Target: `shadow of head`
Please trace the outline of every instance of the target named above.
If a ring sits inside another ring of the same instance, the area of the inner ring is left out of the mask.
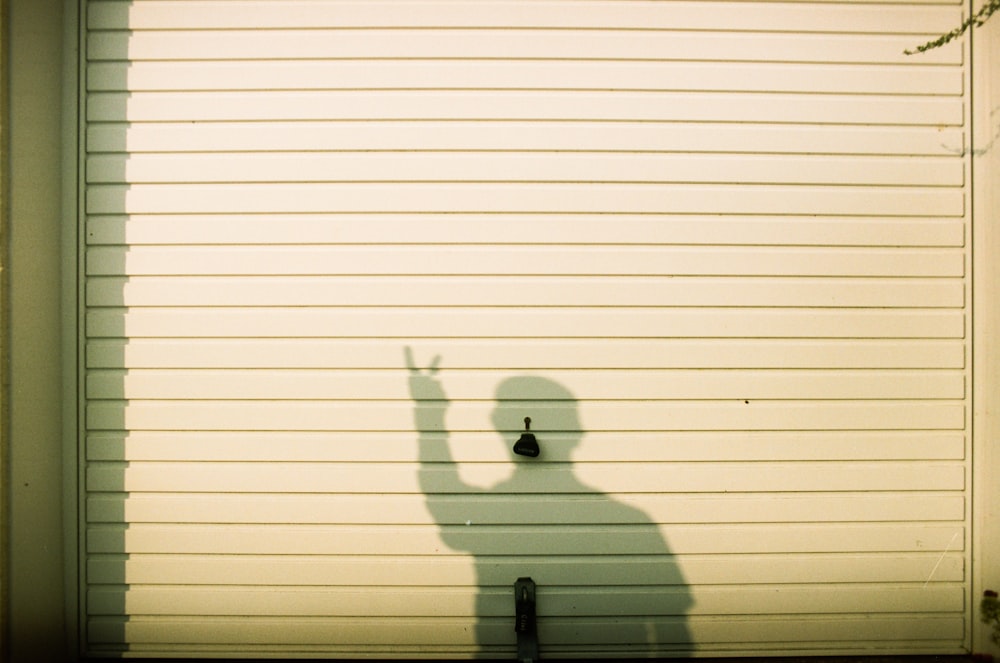
[[[504,440],[512,444],[525,429],[525,419],[530,417],[530,431],[537,436],[542,450],[541,457],[547,460],[568,460],[571,452],[578,443],[583,432],[578,413],[577,402],[573,395],[566,387],[550,379],[536,376],[516,376],[505,380],[498,385],[496,392],[496,404],[492,418],[493,428],[503,436]]]

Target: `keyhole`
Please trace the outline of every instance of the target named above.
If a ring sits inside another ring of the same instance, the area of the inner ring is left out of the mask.
[[[515,454],[531,457],[537,457],[540,453],[540,451],[536,437],[530,431],[530,427],[531,417],[524,417],[525,430],[514,445],[513,450]]]

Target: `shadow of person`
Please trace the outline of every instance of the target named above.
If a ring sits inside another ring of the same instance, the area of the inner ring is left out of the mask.
[[[657,525],[647,514],[580,481],[570,458],[584,435],[573,394],[559,383],[544,377],[525,375],[505,379],[497,386],[492,422],[514,468],[508,477],[487,488],[464,482],[452,457],[445,417],[450,404],[438,375],[438,357],[425,370],[417,367],[408,347],[406,353],[420,451],[420,484],[428,508],[439,527],[441,539],[449,548],[472,555],[476,574],[476,641],[482,655],[512,651],[515,644],[513,584],[518,577],[531,577],[537,585],[539,640],[542,654],[606,651],[610,654],[686,655],[693,647],[685,616],[692,602],[679,567]],[[537,458],[514,455],[510,448],[523,430],[526,416],[541,448]]]

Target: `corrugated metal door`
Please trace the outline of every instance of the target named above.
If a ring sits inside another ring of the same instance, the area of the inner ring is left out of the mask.
[[[968,642],[968,290],[967,73],[960,45],[908,58],[902,51],[960,22],[961,4],[753,2],[136,0],[86,3],[86,651],[151,656],[514,656],[513,581],[530,575],[536,583],[543,656],[964,651]],[[542,452],[535,459],[510,453],[527,416]]]

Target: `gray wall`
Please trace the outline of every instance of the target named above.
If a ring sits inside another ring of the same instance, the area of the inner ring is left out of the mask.
[[[973,74],[972,143],[974,279],[974,323],[973,368],[975,377],[973,426],[975,444],[973,450],[974,522],[973,559],[974,651],[1000,656],[1000,648],[989,640],[990,629],[979,622],[979,605],[984,588],[1000,591],[1000,480],[1000,369],[1000,274],[1000,169],[1000,65],[1000,14],[972,33]]]
[[[4,395],[6,533],[6,644],[10,661],[66,660],[67,651],[65,548],[63,533],[63,434],[61,413],[63,400],[61,279],[63,136],[63,81],[64,5],[63,0],[8,0],[6,4],[4,58],[8,68],[5,93],[8,105],[5,164],[8,195],[4,201],[6,224],[3,258],[7,289],[3,320],[8,362],[5,376],[9,385]]]

